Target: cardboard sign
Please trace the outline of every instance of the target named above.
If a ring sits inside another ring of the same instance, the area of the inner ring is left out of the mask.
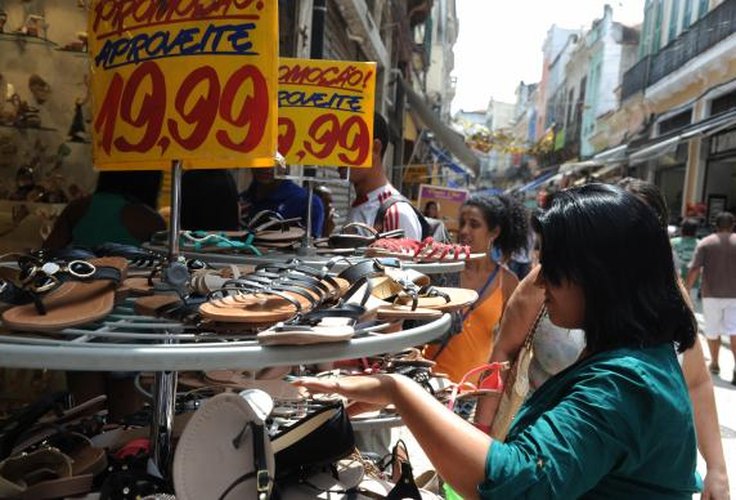
[[[438,214],[437,218],[443,220],[448,230],[457,232],[460,209],[469,196],[469,192],[464,189],[457,189],[440,186],[422,184],[419,188],[418,203],[419,210],[424,213],[427,202],[434,202],[437,204]]]
[[[169,168],[171,160],[184,160],[184,166],[188,168],[273,166],[277,140],[277,105],[278,25],[277,2],[257,0],[93,0],[89,17],[92,98],[93,106],[93,155],[95,166],[100,169]]]
[[[290,164],[362,167],[370,167],[373,141],[373,121],[376,75],[376,63],[281,58],[278,70],[278,104],[279,108],[278,131],[279,151]]]

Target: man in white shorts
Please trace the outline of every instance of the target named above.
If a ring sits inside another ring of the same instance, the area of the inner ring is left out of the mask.
[[[705,321],[704,332],[707,338],[711,355],[710,371],[717,375],[720,371],[718,357],[721,335],[729,335],[731,349],[736,362],[736,236],[733,232],[735,220],[734,215],[728,212],[722,212],[716,216],[716,232],[701,240],[698,245],[689,268],[687,279],[687,288],[692,289],[702,269],[703,278],[702,283],[703,310]],[[734,370],[732,385],[736,385],[736,370]]]

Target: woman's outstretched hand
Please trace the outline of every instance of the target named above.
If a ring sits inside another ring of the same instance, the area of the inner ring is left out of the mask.
[[[344,396],[352,400],[382,405],[387,405],[393,403],[396,381],[392,375],[372,375],[368,376],[352,376],[329,379],[307,378],[299,379],[293,383],[306,388],[313,393],[336,393]]]

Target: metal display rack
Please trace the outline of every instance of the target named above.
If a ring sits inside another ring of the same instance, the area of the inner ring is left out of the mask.
[[[320,268],[326,264],[335,255],[321,255],[304,256],[291,253],[274,252],[259,256],[240,254],[201,253],[184,250],[180,253],[188,258],[204,260],[210,263],[245,265],[257,265],[283,262],[289,259],[296,258],[300,260],[306,265],[313,267]],[[409,261],[402,261],[402,267],[415,270],[428,275],[460,272],[465,268],[465,261],[420,263]],[[344,260],[338,261],[333,268],[335,272],[339,272],[347,267],[351,263],[355,263],[367,257],[359,256],[346,256]],[[165,248],[158,246],[149,246],[150,249],[165,252]]]
[[[318,363],[395,352],[432,341],[448,331],[451,324],[450,316],[445,314],[437,320],[395,333],[374,333],[345,342],[302,346],[260,346],[252,336],[202,332],[182,323],[137,315],[129,301],[117,308],[103,320],[81,328],[67,328],[51,336],[0,334],[0,363],[1,367],[104,371],[155,371],[153,390],[153,416],[151,428],[151,466],[163,476],[167,475],[173,455],[171,440],[177,387],[177,370],[244,369],[254,370],[267,367]],[[179,241],[182,163],[174,160],[172,168],[171,224],[168,244],[169,264],[163,269],[162,278],[175,287],[181,287],[186,281],[186,267],[179,259]],[[213,262],[255,264],[267,262],[282,262],[297,255],[276,254],[260,257],[211,254],[187,254]],[[464,262],[445,264],[411,264],[407,265],[428,274],[457,272],[463,269]],[[312,255],[299,257],[307,264],[321,267],[330,258]],[[368,421],[360,425],[376,424]]]
[[[151,427],[152,464],[159,473],[167,475],[173,455],[171,441],[177,385],[177,370],[248,369],[316,363],[357,358],[378,354],[394,352],[434,340],[448,331],[451,324],[450,316],[446,314],[434,321],[409,329],[392,333],[375,333],[345,342],[298,346],[260,346],[252,336],[224,335],[213,332],[200,332],[191,327],[177,322],[136,315],[129,303],[117,308],[104,320],[84,328],[68,328],[57,333],[54,338],[13,334],[0,335],[0,367],[103,371],[152,371],[156,372],[153,390],[153,419]],[[383,419],[380,425],[401,426],[399,418],[387,422]],[[378,425],[375,421],[363,421],[358,426]]]
[[[185,370],[242,369],[253,370],[268,367],[318,363],[395,352],[432,341],[448,331],[451,322],[449,314],[419,326],[394,333],[374,333],[344,342],[297,346],[260,346],[252,335],[236,336],[211,332],[197,332],[191,327],[175,322],[135,315],[130,306],[121,306],[103,321],[86,328],[64,329],[55,338],[30,337],[26,335],[0,335],[0,366],[4,367],[102,371],[150,371],[161,372]]]

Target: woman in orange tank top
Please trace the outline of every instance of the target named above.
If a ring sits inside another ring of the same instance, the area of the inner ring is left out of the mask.
[[[467,262],[460,276],[460,287],[478,290],[479,300],[468,310],[463,312],[462,331],[443,345],[432,345],[427,347],[425,356],[436,361],[435,372],[448,374],[451,380],[458,382],[469,370],[487,362],[492,352],[494,331],[500,320],[506,300],[518,283],[517,277],[502,264],[514,251],[521,249],[527,244],[528,230],[528,213],[517,200],[505,195],[485,196],[476,195],[470,198],[461,208],[459,218],[459,242],[470,246],[472,253],[487,253],[487,258]]]

